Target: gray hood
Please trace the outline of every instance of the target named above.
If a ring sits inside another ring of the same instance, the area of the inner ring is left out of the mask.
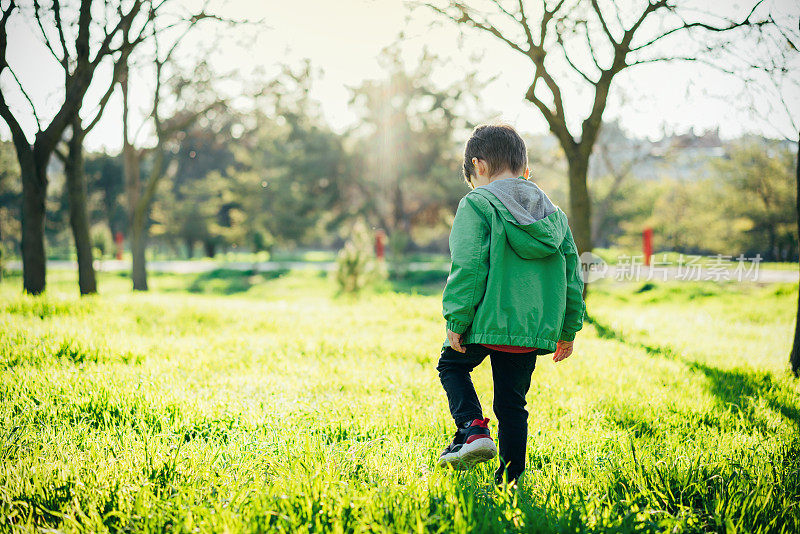
[[[520,178],[507,178],[494,181],[487,185],[475,188],[472,193],[484,197],[495,207],[503,222],[510,245],[522,258],[539,258],[555,253],[565,237],[568,230],[568,223],[563,211],[556,207],[543,191],[533,182]]]
[[[506,207],[520,225],[528,225],[542,219],[556,211],[556,207],[542,190],[533,182],[520,178],[508,178],[495,181],[480,187],[489,191]]]

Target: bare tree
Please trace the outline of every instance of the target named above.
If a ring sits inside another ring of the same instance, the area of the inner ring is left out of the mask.
[[[587,178],[590,157],[598,137],[613,81],[619,73],[631,67],[648,63],[678,60],[712,63],[697,53],[678,55],[669,45],[681,35],[700,33],[720,35],[768,24],[769,20],[753,20],[756,9],[764,0],[758,0],[742,19],[734,20],[690,9],[677,1],[651,0],[624,6],[616,0],[540,0],[533,9],[522,0],[514,2],[492,0],[481,3],[488,9],[478,9],[460,1],[421,4],[456,24],[488,33],[530,61],[533,72],[533,79],[524,97],[538,109],[547,123],[550,131],[558,140],[567,158],[570,193],[570,213],[576,244],[581,252],[592,249],[590,201]],[[576,80],[592,94],[590,110],[576,133],[562,91]]]
[[[790,363],[792,371],[795,377],[800,377],[800,294],[798,300],[798,308],[796,316],[796,324],[792,347],[790,354]],[[798,144],[797,148],[796,167],[796,186],[797,190],[796,205],[797,212],[800,213],[800,129],[798,129],[797,136],[797,140]],[[798,235],[800,235],[800,217],[798,217]]]
[[[165,119],[162,109],[167,68],[171,68],[174,55],[184,38],[203,20],[223,21],[233,25],[239,22],[222,18],[204,11],[185,18],[180,32],[165,52],[158,41],[164,39],[162,28],[154,25],[151,38],[154,45],[154,74],[155,86],[153,90],[152,103],[147,119],[151,121],[155,132],[155,142],[153,146],[137,148],[131,131],[129,89],[129,67],[127,60],[123,65],[120,79],[123,101],[123,161],[129,212],[132,261],[132,275],[133,289],[144,291],[148,290],[146,264],[147,218],[159,183],[168,175],[174,173],[174,169],[166,165],[166,145],[175,138],[177,133],[184,130],[208,112],[223,105],[220,101],[216,100],[193,109],[188,106],[174,114],[169,120]],[[152,157],[148,177],[142,185],[141,172],[142,162],[145,157]],[[175,30],[175,25],[169,25],[167,29]],[[178,84],[184,87],[188,84]]]
[[[760,28],[757,41],[745,47],[741,46],[730,53],[731,73],[741,80],[742,94],[740,100],[746,102],[745,108],[751,112],[754,121],[790,143],[797,143],[795,163],[796,215],[800,214],[800,105],[800,17],[800,8],[794,3],[785,3],[775,0],[768,3],[770,25]],[[795,377],[800,377],[800,300],[799,296],[794,336],[789,358],[791,370]],[[797,231],[800,236],[800,217],[797,217]]]
[[[66,150],[56,148],[55,153],[63,163],[67,185],[69,206],[69,218],[75,244],[78,267],[79,290],[81,295],[97,293],[96,275],[94,271],[92,245],[90,235],[90,224],[87,206],[87,187],[84,169],[83,149],[85,137],[99,121],[119,80],[122,70],[122,66],[126,64],[133,47],[126,47],[121,51],[121,56],[115,64],[110,82],[92,117],[85,124],[79,113],[75,115],[68,128],[70,137],[64,140]],[[127,38],[127,31],[123,32]]]
[[[63,100],[49,124],[44,125],[33,101],[10,65],[7,58],[8,24],[18,6],[15,0],[9,0],[0,17],[0,74],[7,71],[29,105],[37,127],[32,144],[24,131],[18,118],[6,102],[7,89],[0,89],[0,115],[10,129],[21,171],[23,191],[22,210],[22,249],[24,290],[31,294],[39,294],[45,289],[46,265],[44,238],[45,203],[48,182],[47,166],[66,128],[75,121],[99,65],[108,57],[112,61],[125,52],[128,47],[135,46],[144,38],[156,5],[152,1],[136,0],[129,2],[93,2],[89,0],[80,0],[77,19],[68,21],[63,16],[70,11],[62,8],[60,0],[53,0],[48,10],[37,0],[32,5],[34,18],[46,48],[63,69]],[[134,38],[118,44],[118,37],[124,28],[135,28]]]
[[[753,61],[755,69],[767,73],[766,85],[758,80],[746,79],[745,83],[754,87],[760,87],[766,90],[763,100],[774,102],[773,110],[787,122],[783,128],[774,124],[769,125],[787,140],[796,142],[795,176],[796,194],[797,231],[800,237],[800,113],[797,102],[800,97],[800,15],[796,8],[793,15],[781,16],[771,12],[770,16],[775,24],[775,31],[762,34],[763,48],[767,56],[765,61]],[[799,295],[795,329],[789,360],[791,370],[795,377],[800,377],[800,297]],[[750,106],[754,111],[756,106]]]

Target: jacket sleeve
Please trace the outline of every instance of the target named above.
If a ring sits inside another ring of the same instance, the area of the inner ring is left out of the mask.
[[[582,329],[584,319],[585,305],[583,298],[583,282],[581,274],[581,263],[571,230],[569,228],[560,248],[566,260],[566,279],[567,283],[566,296],[566,308],[564,322],[559,339],[566,341],[574,341],[576,332]]]
[[[473,204],[475,200],[464,197],[459,204],[453,224],[449,240],[452,263],[443,296],[443,314],[449,330],[460,334],[465,332],[472,322],[478,305],[482,299],[486,288],[489,265],[489,225]]]

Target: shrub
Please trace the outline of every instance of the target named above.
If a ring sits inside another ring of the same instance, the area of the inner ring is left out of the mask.
[[[386,268],[383,262],[376,259],[372,244],[372,234],[365,223],[359,219],[353,226],[350,237],[338,254],[336,261],[335,277],[340,293],[356,294],[371,283],[386,279]]]

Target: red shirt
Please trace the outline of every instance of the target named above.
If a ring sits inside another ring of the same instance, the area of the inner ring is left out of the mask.
[[[525,353],[534,351],[537,348],[533,347],[524,347],[508,345],[479,344],[489,349],[496,350],[511,353]]]

